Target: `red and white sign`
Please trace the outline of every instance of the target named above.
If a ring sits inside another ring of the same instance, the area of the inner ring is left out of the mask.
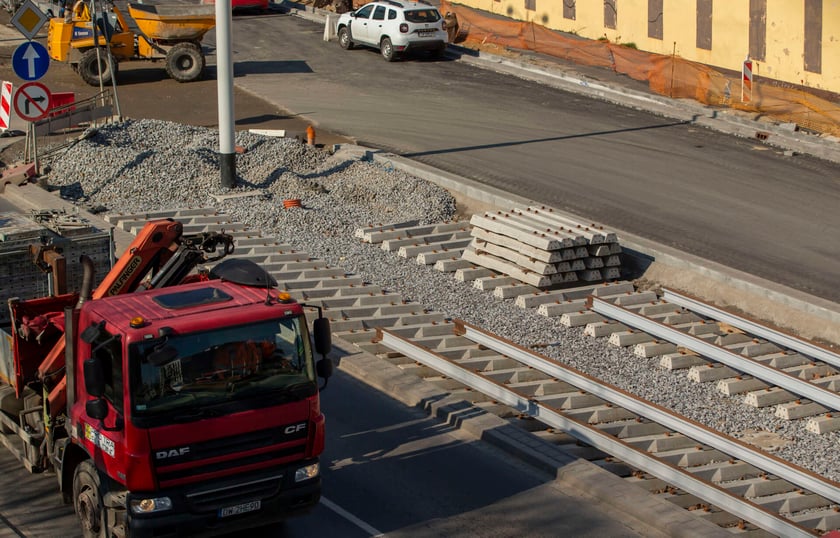
[[[27,121],[35,121],[46,116],[50,108],[51,102],[51,95],[49,90],[44,84],[37,82],[29,82],[24,84],[15,92],[14,103],[15,110],[19,117]]]
[[[10,127],[10,117],[13,86],[11,82],[3,81],[0,84],[0,128],[4,131]]]
[[[753,67],[753,64],[748,55],[746,59],[743,63],[742,70],[742,101],[747,102],[751,101],[752,97]]]

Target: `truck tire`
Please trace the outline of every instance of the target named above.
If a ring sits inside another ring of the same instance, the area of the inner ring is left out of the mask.
[[[100,86],[100,71],[102,78],[102,83],[107,85],[112,83],[112,78],[115,77],[118,71],[118,64],[112,55],[109,61],[108,52],[100,49],[97,57],[97,48],[93,48],[86,51],[77,65],[77,71],[85,82],[92,86]],[[113,73],[111,72],[113,67]]]
[[[94,464],[89,460],[85,460],[76,467],[73,482],[73,500],[75,511],[81,523],[82,534],[83,538],[98,538],[106,536],[106,528],[99,476]]]
[[[205,66],[205,58],[199,46],[191,42],[184,42],[177,44],[170,49],[166,56],[166,71],[169,77],[179,82],[190,82],[198,79],[202,77]]]

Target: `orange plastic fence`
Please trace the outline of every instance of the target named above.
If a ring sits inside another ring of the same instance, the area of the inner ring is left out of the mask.
[[[747,91],[748,101],[743,103],[740,74],[726,74],[710,66],[686,60],[677,56],[667,56],[650,53],[607,41],[591,40],[557,32],[531,22],[514,21],[460,5],[441,0],[441,12],[451,11],[456,14],[460,25],[459,41],[466,41],[471,44],[492,44],[513,49],[528,50],[585,65],[604,67],[637,80],[647,82],[651,90],[659,94],[675,98],[690,98],[708,105],[728,107],[771,117],[781,122],[788,122],[813,131],[840,136],[840,105],[802,89],[784,87],[773,81],[754,78],[751,94]]]

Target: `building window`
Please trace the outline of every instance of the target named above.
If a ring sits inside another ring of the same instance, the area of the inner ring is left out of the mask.
[[[525,0],[525,10],[532,11],[536,11],[536,0]]]
[[[713,0],[697,0],[696,11],[696,45],[697,49],[712,50],[712,32],[713,26],[712,22],[713,6]]]
[[[604,0],[604,27],[612,29],[616,29],[617,25],[617,0]]]
[[[805,0],[804,52],[804,70],[814,73],[821,73],[822,45],[823,23],[823,0]]]
[[[563,0],[563,16],[565,19],[574,20],[576,19],[576,0]]]
[[[664,23],[663,8],[663,0],[648,0],[648,37],[659,40],[663,39],[663,27]]]
[[[749,44],[749,56],[754,60],[764,61],[766,56],[766,28],[767,6],[767,0],[750,0]]]

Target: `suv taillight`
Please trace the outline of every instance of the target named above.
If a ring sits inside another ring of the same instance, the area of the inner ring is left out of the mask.
[[[408,33],[409,29],[409,27],[407,23],[401,23],[399,26],[399,31],[402,33]]]

